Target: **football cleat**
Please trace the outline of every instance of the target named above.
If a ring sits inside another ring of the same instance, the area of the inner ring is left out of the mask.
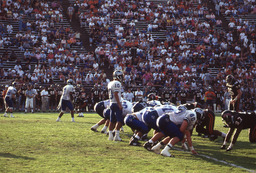
[[[213,141],[217,139],[219,137],[216,135],[211,135],[209,138],[210,141]]]
[[[6,113],[2,116],[7,117],[8,117],[8,115]]]
[[[232,149],[232,147],[230,146],[225,150],[227,151],[231,151]]]
[[[9,116],[12,118],[14,118],[14,116],[12,115]]]
[[[72,119],[71,122],[75,122],[76,121]]]
[[[140,146],[140,143],[139,143],[137,138],[133,137],[131,137],[129,144],[129,145],[136,146]]]
[[[171,153],[168,153],[170,152],[166,150],[162,150],[161,153],[162,156],[169,157],[173,157],[175,156],[171,155]]]
[[[108,140],[113,141],[114,138],[112,133],[109,133],[109,137]]]
[[[91,130],[95,132],[98,132],[98,130],[92,127]]]
[[[106,134],[108,134],[108,132],[103,130],[102,129],[101,133]]]
[[[142,146],[149,151],[151,151],[152,145],[151,143],[147,142]]]
[[[115,135],[113,140],[116,141],[122,141],[122,138],[121,140],[120,136]]]
[[[150,149],[155,153],[158,154],[160,154],[160,150],[162,145],[158,145],[158,144],[154,146]]]
[[[208,138],[210,136],[206,135],[201,136],[204,138]]]
[[[222,145],[220,149],[225,149],[226,147],[226,145]]]

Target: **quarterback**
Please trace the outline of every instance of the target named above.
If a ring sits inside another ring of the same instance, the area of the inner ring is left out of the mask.
[[[121,141],[121,139],[119,135],[120,131],[121,126],[122,128],[123,122],[122,110],[123,108],[121,102],[121,93],[122,85],[121,83],[123,79],[123,72],[119,70],[117,70],[113,72],[113,81],[109,82],[108,86],[108,90],[110,102],[110,115],[109,134],[109,140],[120,141]],[[113,131],[115,128],[115,136],[113,136]]]

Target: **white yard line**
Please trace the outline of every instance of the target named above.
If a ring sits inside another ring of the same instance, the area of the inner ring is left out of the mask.
[[[245,170],[249,172],[253,172],[256,173],[256,170],[252,170],[238,165],[231,163],[228,162],[223,160],[220,160],[216,158],[206,155],[202,154],[199,154],[197,155],[211,160],[225,164],[231,166]],[[182,151],[183,151],[185,150],[183,150],[178,148],[174,148],[175,150]],[[189,151],[185,151],[185,152],[191,153]]]

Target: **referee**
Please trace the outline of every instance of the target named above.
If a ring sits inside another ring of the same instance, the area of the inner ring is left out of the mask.
[[[33,99],[35,94],[32,88],[32,86],[33,85],[29,84],[25,93],[26,99],[25,109],[25,113],[27,113],[28,108],[30,108],[32,113],[33,113]]]

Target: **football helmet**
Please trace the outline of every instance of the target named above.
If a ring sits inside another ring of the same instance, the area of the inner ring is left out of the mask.
[[[18,84],[15,82],[16,81],[12,82],[12,86],[14,86],[14,87]]]
[[[194,111],[196,113],[198,121],[199,120],[203,118],[203,115],[204,111],[200,108],[195,108]]]
[[[153,93],[149,93],[147,96],[147,100],[149,101],[153,100],[157,100],[156,97],[157,96]]]
[[[5,85],[5,88],[8,88],[9,86],[10,85]]]
[[[223,111],[221,115],[222,118],[229,127],[232,127],[234,125],[234,121],[235,117],[234,118],[233,112],[229,111],[231,110],[225,110],[227,111]]]
[[[147,108],[147,103],[142,101],[140,102],[135,103],[135,105],[133,105],[132,110],[132,112],[137,112],[145,108],[146,106]]]
[[[178,112],[183,112],[187,110],[186,106],[182,105],[181,105],[176,108],[180,111]]]
[[[123,72],[120,70],[115,70],[113,73],[113,79],[115,79],[121,82],[123,79]]]
[[[68,79],[67,82],[67,84],[73,85],[73,80],[72,79]]]
[[[227,84],[232,85],[235,83],[235,79],[233,75],[228,75],[227,77],[226,75],[226,80]]]

